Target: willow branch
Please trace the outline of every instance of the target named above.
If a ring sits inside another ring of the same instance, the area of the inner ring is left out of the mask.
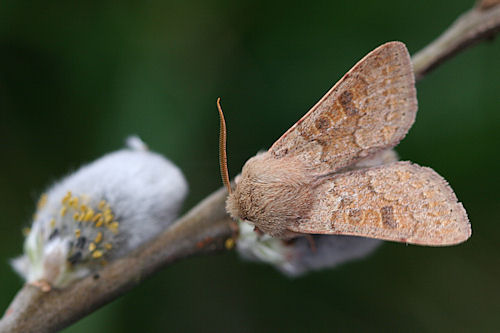
[[[26,284],[17,294],[0,322],[0,332],[10,333],[21,332],[53,332],[64,328],[123,294],[152,274],[165,266],[194,254],[212,253],[224,249],[224,241],[232,236],[231,220],[225,212],[224,203],[227,194],[226,189],[220,189],[209,196],[192,209],[169,228],[157,237],[125,258],[119,259],[109,264],[99,271],[98,275],[90,276],[73,284],[66,288],[61,290],[54,289],[48,292],[43,292],[39,288]]]
[[[431,43],[412,57],[416,79],[420,79],[443,62],[464,49],[483,40],[493,38],[500,30],[500,5],[498,0],[485,0],[480,2],[476,6],[459,17],[444,33]]]
[[[39,288],[26,284],[15,297],[0,322],[0,333],[53,332],[66,327],[125,293],[161,268],[192,255],[213,253],[223,250],[225,241],[233,235],[232,222],[225,212],[224,203],[227,193],[225,189],[220,189],[206,198],[161,234],[128,256],[110,263],[99,271],[98,275],[90,276],[77,282],[62,290],[53,289],[49,292],[42,292]],[[415,76],[419,79],[443,62],[465,48],[481,40],[493,37],[500,29],[500,9],[499,0],[482,0],[478,5],[461,16],[437,39],[413,57]]]

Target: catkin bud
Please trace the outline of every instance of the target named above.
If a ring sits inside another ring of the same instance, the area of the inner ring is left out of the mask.
[[[237,251],[244,258],[253,261],[262,262],[273,265],[277,269],[286,275],[292,277],[296,277],[304,274],[310,271],[331,268],[346,262],[364,257],[374,251],[382,242],[380,240],[349,236],[337,235],[311,235],[311,238],[303,237],[299,237],[290,241],[286,241],[264,234],[260,235],[254,231],[254,227],[250,224],[243,221],[239,221],[239,237],[237,243]]]
[[[97,270],[108,262],[125,255],[156,235],[174,221],[187,192],[187,183],[181,171],[167,159],[160,155],[149,151],[144,143],[137,136],[127,139],[128,148],[108,154],[76,171],[50,187],[40,198],[31,228],[27,233],[24,245],[24,254],[12,261],[13,268],[29,283],[41,280],[48,282],[51,286],[61,288]]]

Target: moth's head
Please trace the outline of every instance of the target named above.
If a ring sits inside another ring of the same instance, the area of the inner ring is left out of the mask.
[[[259,154],[251,158],[246,162],[242,169],[242,173],[235,178],[234,185],[235,183],[234,189],[230,192],[226,202],[226,209],[227,211],[233,219],[249,220],[251,216],[248,216],[247,211],[252,204],[251,198],[255,189],[255,185],[258,180],[257,178],[260,173],[256,169],[256,165],[258,168],[260,158],[262,154]]]

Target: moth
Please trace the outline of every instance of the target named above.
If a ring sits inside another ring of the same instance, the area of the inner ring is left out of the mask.
[[[461,243],[471,236],[471,227],[465,210],[446,181],[432,169],[404,161],[398,161],[392,148],[402,140],[414,122],[417,109],[417,103],[414,74],[409,53],[404,43],[394,41],[381,45],[363,58],[333,86],[319,102],[275,142],[268,151],[256,155],[246,162],[233,190],[230,185],[227,168],[226,145],[226,127],[219,99],[217,104],[221,121],[220,151],[221,175],[229,193],[225,208],[232,218],[250,221],[260,231],[277,238],[288,239],[307,234],[335,234],[359,236],[420,245],[443,246]]]

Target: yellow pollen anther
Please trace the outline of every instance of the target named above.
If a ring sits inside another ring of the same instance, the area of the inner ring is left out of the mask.
[[[84,221],[88,221],[91,220],[94,215],[94,210],[91,208],[89,208],[86,212],[83,219]]]
[[[102,240],[103,236],[102,232],[98,232],[97,236],[95,237],[94,242],[97,244]]]
[[[92,255],[93,258],[99,258],[103,256],[103,252],[99,250],[97,250],[93,252]]]
[[[108,243],[104,243],[103,245],[106,250],[108,250],[112,249],[112,244]]]
[[[75,232],[76,239],[77,237],[78,239],[81,235],[81,233],[80,229],[76,229]]]
[[[89,251],[91,252],[95,250],[96,248],[96,244],[92,242],[92,243],[89,244]]]
[[[50,221],[50,224],[51,228],[54,228],[56,223],[55,219],[53,217]]]
[[[102,217],[101,216],[97,222],[96,222],[95,226],[97,227],[101,227],[103,225],[104,221]]]
[[[104,213],[104,223],[108,224],[110,222],[114,219],[114,217],[112,213],[111,214],[111,210],[107,209]]]
[[[106,208],[107,204],[108,203],[104,200],[101,200],[98,205],[98,209],[102,211]]]
[[[225,247],[227,250],[231,250],[234,247],[235,243],[234,239],[233,238],[230,238],[226,239],[225,243]]]
[[[46,194],[42,194],[37,204],[37,209],[39,210],[43,208],[46,204],[47,203],[48,195]]]
[[[68,191],[66,195],[63,198],[61,202],[63,204],[64,204],[68,203],[72,196],[71,191]]]
[[[115,233],[118,231],[119,223],[116,221],[115,221],[110,224],[109,223],[108,229]]]
[[[79,201],[78,197],[72,197],[69,201],[68,203],[72,208],[77,209],[78,207],[78,201]]]
[[[101,215],[103,214],[99,213],[95,215],[94,215],[92,219],[92,222],[96,222],[103,216]]]
[[[86,212],[87,208],[88,209],[87,205],[83,204],[80,206],[80,210],[83,212]]]
[[[73,218],[75,221],[79,221],[80,215],[79,213],[75,213],[73,214]]]
[[[61,218],[62,216],[63,218],[66,214],[67,210],[67,206],[63,206],[60,211]]]

